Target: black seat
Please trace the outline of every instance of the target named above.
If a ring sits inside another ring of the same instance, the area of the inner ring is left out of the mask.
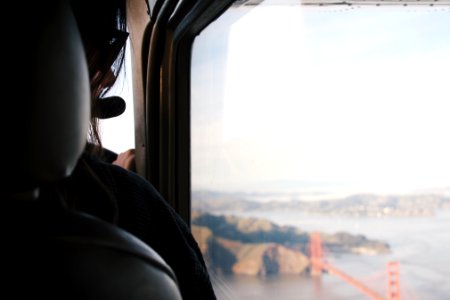
[[[158,254],[132,235],[109,224],[91,216],[66,210],[42,208],[38,205],[23,204],[20,208],[21,215],[8,223],[15,228],[14,235],[2,236],[5,240],[7,259],[2,265],[8,270],[7,277],[10,282],[6,287],[11,288],[15,299],[27,299],[31,297],[41,299],[181,299],[178,289],[176,279],[171,270]]]
[[[12,50],[10,59],[19,62],[10,69],[12,75],[24,71],[21,67],[28,67],[24,82],[12,83],[12,87],[23,86],[18,97],[6,101],[2,112],[20,117],[20,124],[11,126],[2,118],[2,131],[10,145],[2,149],[2,156],[5,160],[4,178],[1,189],[2,251],[3,295],[11,299],[181,299],[176,278],[172,270],[156,252],[128,232],[92,216],[56,205],[46,200],[47,194],[41,192],[48,187],[56,184],[71,174],[85,146],[90,114],[90,100],[88,72],[80,36],[68,1],[37,2],[27,6],[26,11],[22,16],[24,23],[28,24],[27,36],[19,36],[21,31],[13,32],[14,38],[21,41],[12,47],[26,47],[29,58]]]

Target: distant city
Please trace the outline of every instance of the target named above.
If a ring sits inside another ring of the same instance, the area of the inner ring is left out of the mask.
[[[437,211],[450,209],[450,198],[446,188],[442,192],[426,191],[418,193],[410,194],[376,195],[378,194],[357,194],[332,200],[305,201],[293,199],[280,201],[276,195],[268,195],[260,194],[256,197],[254,194],[238,193],[230,193],[207,191],[193,191],[192,196],[192,205],[194,210],[215,213],[253,211],[298,211],[304,214],[313,215],[332,215],[358,217],[388,217],[429,216],[434,215]],[[272,200],[258,201],[254,199],[259,197]],[[279,197],[283,197],[280,193]]]

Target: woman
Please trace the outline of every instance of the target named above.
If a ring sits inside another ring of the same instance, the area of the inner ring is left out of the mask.
[[[76,195],[65,204],[69,207],[91,214],[115,224],[133,234],[157,251],[176,274],[183,299],[216,299],[201,252],[187,225],[167,203],[150,183],[142,177],[121,167],[108,163],[101,159],[102,149],[98,126],[98,118],[120,114],[124,107],[117,98],[101,99],[113,85],[119,72],[123,66],[125,44],[128,34],[126,30],[126,0],[72,0],[71,3],[82,37],[88,62],[91,85],[92,115],[88,146],[72,176],[65,183],[66,188],[77,191]],[[76,187],[83,186],[83,190]]]

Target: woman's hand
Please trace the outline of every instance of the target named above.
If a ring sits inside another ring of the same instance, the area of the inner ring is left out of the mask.
[[[130,149],[126,151],[119,154],[118,153],[117,159],[112,162],[112,164],[120,166],[128,170],[134,171],[136,170],[135,159],[135,149]]]

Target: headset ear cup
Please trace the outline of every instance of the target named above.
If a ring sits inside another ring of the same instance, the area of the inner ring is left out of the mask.
[[[125,111],[126,107],[126,102],[121,97],[117,96],[110,96],[112,97],[107,97],[99,99],[98,104],[98,108],[95,113],[94,117],[101,119],[107,119],[119,116],[120,115]]]

